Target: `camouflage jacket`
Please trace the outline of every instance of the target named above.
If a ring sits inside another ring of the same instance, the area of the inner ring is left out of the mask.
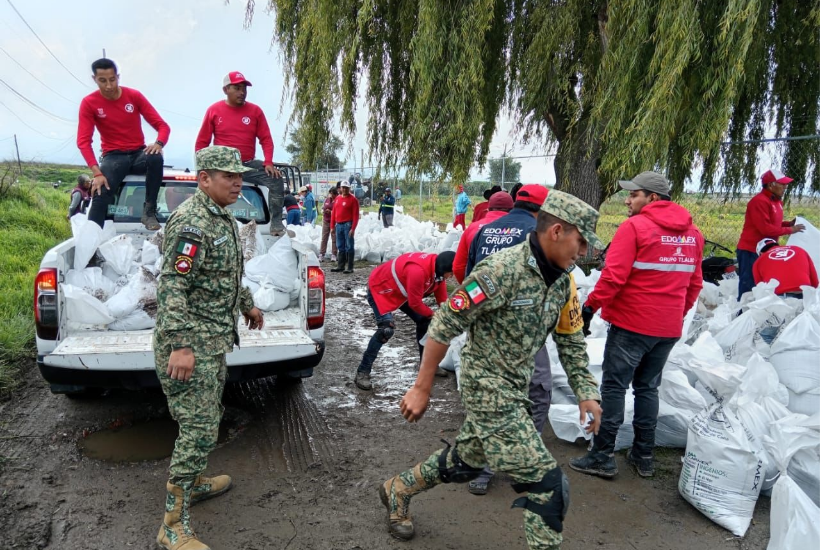
[[[428,331],[429,337],[441,343],[449,343],[452,338],[467,330],[468,338],[461,355],[460,391],[465,408],[474,411],[496,411],[531,405],[528,397],[529,383],[533,373],[535,353],[543,346],[547,336],[552,333],[558,349],[560,361],[568,376],[569,382],[578,400],[600,400],[596,380],[588,371],[588,358],[577,297],[573,298],[571,277],[565,272],[549,288],[543,279],[528,241],[520,244],[493,254],[479,264],[435,314]]]
[[[191,347],[195,354],[214,355],[229,352],[238,342],[237,321],[240,311],[246,313],[254,307],[250,291],[241,284],[244,268],[242,251],[236,221],[232,214],[212,201],[205,193],[198,189],[192,198],[183,203],[170,217],[165,227],[162,268],[157,291],[158,310],[154,335],[155,351],[166,351],[183,347]]]

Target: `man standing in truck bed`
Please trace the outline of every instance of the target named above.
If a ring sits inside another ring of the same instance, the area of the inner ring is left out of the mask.
[[[209,548],[197,539],[190,523],[190,506],[196,502],[222,494],[232,487],[232,479],[226,475],[207,477],[202,475],[207,465],[208,454],[215,448],[222,411],[221,398],[226,378],[226,354],[238,343],[237,320],[240,311],[250,329],[261,329],[264,324],[262,312],[254,306],[250,291],[242,286],[243,258],[236,220],[226,207],[236,202],[242,187],[242,173],[251,170],[242,164],[239,150],[215,145],[198,151],[196,157],[198,188],[193,197],[183,203],[170,217],[166,225],[161,275],[158,288],[158,308],[153,344],[156,371],[167,399],[169,412],[179,425],[179,433],[171,459],[164,518],[157,539],[158,545],[169,550],[201,550]]]
[[[247,88],[253,85],[240,72],[234,71],[227,74],[223,79],[223,91],[226,96],[226,100],[217,102],[210,106],[206,112],[195,145],[195,151],[199,151],[210,144],[213,137],[213,144],[235,148],[240,151],[243,165],[251,169],[242,175],[245,182],[266,186],[269,190],[268,198],[271,221],[270,234],[281,234],[284,229],[280,218],[284,200],[284,186],[281,174],[273,165],[273,157],[274,145],[266,118],[260,107],[247,101]],[[262,147],[263,153],[263,161],[255,160],[257,138]]]
[[[150,230],[158,230],[160,226],[156,217],[157,198],[162,179],[163,165],[162,151],[170,134],[170,128],[144,96],[136,90],[119,86],[119,76],[116,65],[109,59],[101,58],[91,64],[93,78],[99,89],[85,97],[80,104],[77,137],[77,144],[83,157],[93,174],[91,196],[99,195],[91,204],[88,219],[103,227],[110,206],[116,198],[123,179],[129,174],[145,174],[145,201],[140,221]],[[146,146],[141,124],[142,117],[159,133],[153,144]],[[92,149],[92,140],[95,127],[100,133],[103,154],[99,164]]]

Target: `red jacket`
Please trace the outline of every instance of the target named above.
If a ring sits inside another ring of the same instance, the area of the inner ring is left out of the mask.
[[[796,246],[780,246],[771,248],[760,256],[753,265],[753,273],[755,284],[776,279],[780,283],[775,291],[776,295],[793,292],[802,292],[801,285],[819,287],[817,271],[811,258],[804,249]]]
[[[334,231],[336,223],[352,222],[351,230],[355,232],[359,219],[359,205],[358,201],[352,193],[347,196],[340,195],[335,199],[331,213],[330,229]]]
[[[229,105],[224,101],[220,101],[208,107],[195,142],[195,151],[208,147],[213,136],[213,145],[234,147],[239,150],[244,163],[255,158],[257,137],[262,148],[264,165],[272,164],[274,145],[268,123],[262,109],[253,103],[245,102],[242,106],[236,107]]]
[[[486,217],[489,207],[489,201],[485,201],[477,204],[474,208],[471,224],[482,220],[485,215]]]
[[[122,92],[118,100],[107,100],[98,90],[86,96],[81,102],[79,110],[79,119],[77,135],[77,145],[88,166],[92,167],[98,164],[92,148],[92,140],[95,127],[99,131],[103,154],[113,150],[132,151],[145,147],[145,142],[141,118],[145,119],[158,133],[157,140],[167,144],[170,133],[170,128],[144,96],[139,91],[125,87],[120,87]]]
[[[685,208],[670,201],[660,201],[646,205],[638,215],[630,217],[618,228],[607,253],[605,267],[597,284],[585,303],[594,310],[601,308],[603,319],[621,328],[649,336],[660,337],[681,337],[683,317],[694,304],[703,285],[701,265],[704,239]]]
[[[475,236],[481,227],[498,219],[508,214],[510,212],[497,210],[495,211],[489,211],[477,222],[471,223],[464,232],[460,239],[453,263],[453,273],[459,284],[461,284],[465,276],[470,246]],[[479,207],[482,203],[476,206],[476,211]]]
[[[791,222],[783,222],[783,209],[781,200],[771,193],[767,188],[749,200],[747,206],[743,229],[736,249],[755,253],[758,242],[767,237],[776,240],[781,236],[791,234]]]
[[[383,263],[372,271],[368,281],[369,288],[380,314],[384,314],[397,310],[406,302],[414,312],[427,317],[433,317],[433,311],[421,300],[426,296],[435,295],[437,303],[442,304],[447,298],[447,289],[445,280],[436,281],[435,268],[436,254],[415,252],[403,254],[394,260]]]

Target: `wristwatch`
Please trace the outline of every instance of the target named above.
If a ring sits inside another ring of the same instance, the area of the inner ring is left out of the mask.
[[[164,147],[165,143],[162,141],[158,139],[154,141],[156,142],[155,143],[161,147]]]

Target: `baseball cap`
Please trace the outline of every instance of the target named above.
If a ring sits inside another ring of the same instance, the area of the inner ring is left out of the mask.
[[[350,181],[346,180],[342,180],[340,184],[341,187],[346,187],[350,188],[351,186],[351,185]]]
[[[248,86],[252,86],[251,82],[245,79],[244,75],[238,71],[234,71],[227,74],[223,79],[223,86],[227,86],[231,84],[237,84],[244,83]]]
[[[530,202],[539,206],[543,205],[548,195],[548,190],[546,187],[536,184],[528,184],[522,186],[518,191],[516,197],[516,201]]]
[[[771,238],[765,238],[758,242],[756,249],[756,253],[759,255],[763,253],[764,249],[768,246],[777,246],[778,242]]]
[[[514,205],[512,198],[508,193],[501,191],[493,194],[488,201],[488,210],[499,210],[508,211],[512,209]]]
[[[242,164],[241,156],[239,150],[235,148],[224,146],[212,146],[201,149],[196,152],[196,166],[197,172],[204,170],[219,170],[234,173],[242,173],[254,170],[247,167]]]
[[[670,183],[663,175],[652,171],[644,171],[639,174],[630,180],[619,180],[618,182],[621,188],[631,191],[638,190],[643,190],[665,196],[670,196]]]
[[[782,172],[778,170],[770,169],[763,174],[761,178],[763,186],[772,183],[777,183],[781,184],[786,185],[794,181],[793,179],[788,177]]]
[[[587,242],[589,247],[595,249],[604,249],[603,244],[594,232],[599,216],[598,211],[577,197],[560,191],[551,190],[540,209],[570,224],[575,225]]]
[[[385,187],[384,192],[391,192],[391,190],[388,186],[388,188],[386,188]]]
[[[307,186],[301,186],[299,189],[298,193],[307,192],[308,190]]]

